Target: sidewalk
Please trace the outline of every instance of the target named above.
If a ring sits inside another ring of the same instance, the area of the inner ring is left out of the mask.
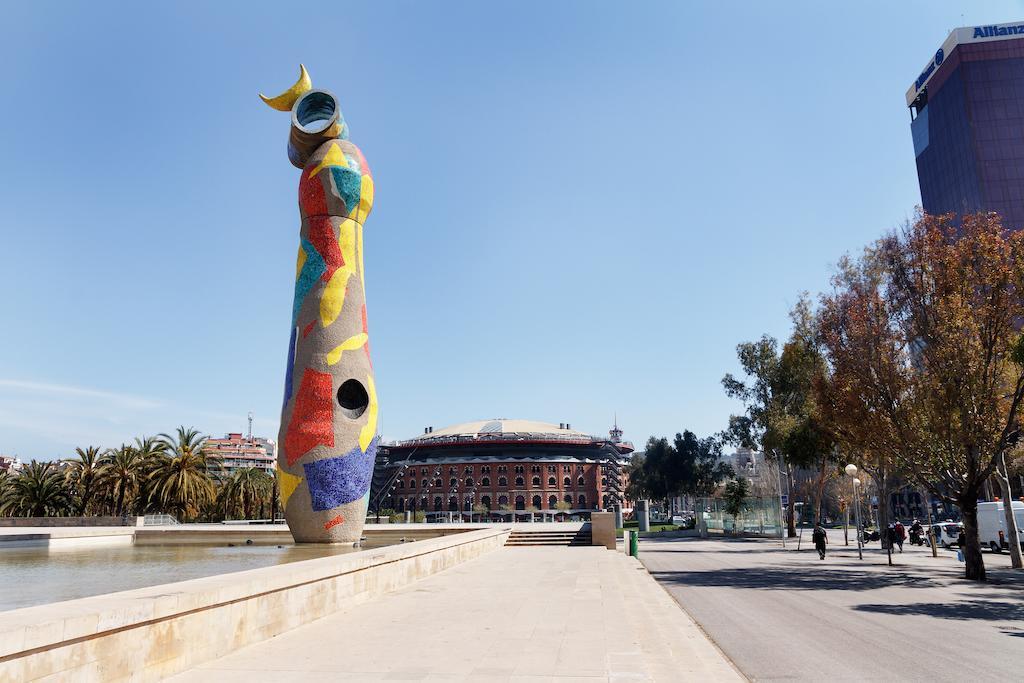
[[[738,681],[743,679],[706,636],[636,560],[603,548],[535,547],[506,547],[428,578],[406,588],[230,654],[171,679],[178,682],[215,680],[219,683],[265,681],[479,681]]]

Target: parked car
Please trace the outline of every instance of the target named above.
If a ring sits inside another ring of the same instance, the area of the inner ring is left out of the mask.
[[[959,536],[963,529],[962,523],[948,521],[931,525],[932,532],[937,544],[948,549],[953,546],[959,546]]]
[[[982,546],[988,546],[994,553],[1000,553],[1004,549],[1009,549],[1009,542],[1006,524],[1004,503],[1000,502],[986,502],[978,503],[978,530],[979,540]],[[1024,502],[1013,500],[1011,505],[1018,529],[1018,541],[1024,550]]]

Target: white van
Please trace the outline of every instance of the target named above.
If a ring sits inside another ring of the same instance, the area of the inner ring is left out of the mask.
[[[984,502],[978,503],[978,528],[979,540],[982,546],[988,546],[992,551],[997,553],[1009,548],[1006,527],[1005,513],[1003,502]],[[1018,529],[1018,540],[1024,549],[1024,501],[1012,501],[1012,508]]]

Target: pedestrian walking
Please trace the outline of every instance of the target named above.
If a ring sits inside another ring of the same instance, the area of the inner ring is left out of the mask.
[[[903,551],[903,544],[906,537],[906,532],[904,526],[898,519],[895,523],[895,540],[898,547],[900,553],[904,552]]]
[[[813,542],[819,554],[820,559],[824,560],[825,558],[827,542],[827,534],[819,521],[813,529],[812,538]]]

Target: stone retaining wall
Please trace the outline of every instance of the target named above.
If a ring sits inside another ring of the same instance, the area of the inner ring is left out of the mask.
[[[388,592],[503,546],[511,529],[499,526],[356,553],[299,562],[0,613],[0,682],[37,680],[49,676],[56,680],[93,681],[152,681],[170,675]]]
[[[124,518],[117,516],[96,516],[92,517],[0,517],[0,527],[14,527],[18,528],[35,527],[97,527],[120,526],[137,526],[137,520],[135,516]]]

